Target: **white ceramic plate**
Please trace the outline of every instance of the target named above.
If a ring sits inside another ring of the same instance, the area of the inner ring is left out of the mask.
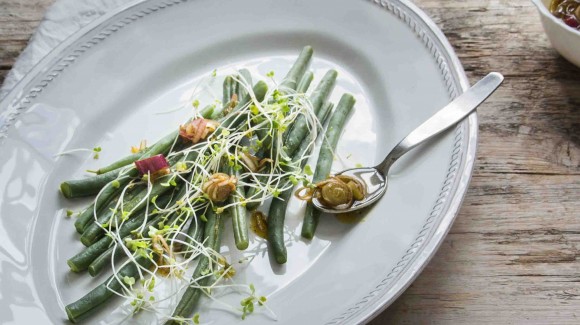
[[[59,181],[83,176],[85,170],[123,155],[143,138],[155,140],[186,118],[186,110],[160,116],[154,113],[180,105],[198,79],[217,68],[220,73],[234,67],[247,67],[260,74],[273,70],[282,76],[302,47],[310,43],[315,49],[314,71],[318,80],[328,67],[339,69],[339,82],[332,98],[335,102],[343,91],[352,92],[358,99],[356,110],[340,142],[338,152],[344,159],[333,167],[375,164],[407,133],[468,86],[462,67],[441,32],[425,15],[407,1],[257,0],[195,0],[155,0],[138,2],[106,16],[73,36],[42,61],[0,104],[0,324],[66,323],[63,306],[75,300],[104,279],[69,273],[65,260],[81,249],[71,220],[64,217],[65,208],[80,209],[87,201],[67,201],[57,192]],[[299,238],[302,205],[292,202],[287,224],[288,264],[282,267],[271,264],[262,242],[254,239],[251,247],[258,250],[257,258],[236,276],[236,282],[254,283],[260,294],[268,295],[270,308],[276,312],[279,324],[353,324],[366,322],[387,306],[412,282],[438,248],[457,214],[470,177],[476,147],[477,121],[475,113],[459,126],[399,162],[392,171],[387,195],[369,211],[362,224],[344,225],[329,215],[320,223],[316,239],[307,243]],[[203,321],[218,324],[238,323],[240,316],[221,310],[206,300],[201,311]],[[104,149],[98,162],[85,155],[54,158],[56,153],[73,148],[92,148],[98,144]],[[120,302],[116,300],[87,320],[91,323],[115,323]],[[273,325],[272,317],[257,311],[245,323]],[[127,322],[152,323],[159,322],[145,315]],[[231,241],[225,240],[223,250],[233,256]]]

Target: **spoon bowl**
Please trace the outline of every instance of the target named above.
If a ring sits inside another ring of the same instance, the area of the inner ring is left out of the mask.
[[[361,180],[365,187],[366,191],[365,199],[361,201],[354,201],[353,204],[343,209],[339,209],[329,208],[321,204],[321,203],[316,197],[312,200],[317,209],[329,213],[342,213],[355,211],[366,207],[376,202],[386,193],[387,185],[387,177],[379,170],[373,167],[363,167],[361,168],[354,168],[345,170],[336,175],[346,175]]]
[[[420,144],[425,142],[444,131],[455,125],[469,115],[482,103],[500,86],[504,79],[502,75],[493,71],[478,82],[415,129],[395,146],[381,163],[374,167],[367,167],[348,169],[338,173],[335,175],[347,175],[360,180],[366,186],[366,194],[363,200],[355,201],[350,205],[343,207],[332,207],[326,206],[317,198],[313,198],[312,203],[319,210],[332,214],[352,212],[366,207],[378,201],[386,192],[388,181],[388,172],[392,165],[402,156]]]

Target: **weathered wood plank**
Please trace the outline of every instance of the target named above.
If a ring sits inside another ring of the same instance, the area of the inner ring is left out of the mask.
[[[26,47],[27,41],[23,40],[24,41],[1,41],[2,46],[0,49],[0,70],[10,70],[16,59],[23,49]]]
[[[41,20],[47,7],[55,1],[53,0],[0,0],[0,84],[2,83],[8,71],[12,66],[20,53],[25,47],[30,37]]]
[[[37,21],[41,20],[47,7],[55,1],[53,0],[0,0],[0,22],[12,21],[16,22],[27,21]]]
[[[9,70],[4,70],[0,69],[0,82],[5,79],[6,76]]]
[[[55,0],[22,0],[18,1],[12,0],[0,0],[0,43],[5,40],[27,40],[30,36],[44,15],[46,8]]]

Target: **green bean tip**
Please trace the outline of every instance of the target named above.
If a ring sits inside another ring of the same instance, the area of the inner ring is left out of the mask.
[[[72,196],[72,192],[70,186],[67,182],[62,182],[60,185],[60,189],[63,195],[67,198],[71,198]]]
[[[276,255],[276,259],[275,257],[277,263],[280,264],[285,264],[287,261],[287,256],[283,255],[285,256],[278,255],[277,257]]]
[[[236,243],[236,246],[238,250],[245,250],[247,249],[249,245],[248,241],[244,241],[242,242]]]
[[[79,268],[74,264],[74,262],[69,259],[68,261],[67,259],[67,264],[72,272],[80,272]]]
[[[68,318],[70,322],[75,323],[77,322],[77,320],[74,316],[73,313],[74,312],[70,310],[69,306],[66,306],[65,309]]]

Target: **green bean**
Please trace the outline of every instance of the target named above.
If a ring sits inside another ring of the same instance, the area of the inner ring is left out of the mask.
[[[91,263],[96,259],[104,252],[108,250],[112,242],[113,241],[111,237],[106,236],[92,245],[86,248],[71,258],[66,261],[71,271],[76,272],[80,272],[86,270]]]
[[[325,75],[317,86],[317,87],[310,96],[310,100],[313,108],[314,108],[315,112],[326,102],[335,85],[338,74],[336,70],[329,70]]]
[[[152,198],[156,196],[160,196],[171,188],[171,186],[164,186],[163,183],[168,181],[173,176],[167,175],[157,180],[152,184],[150,193],[148,195],[148,189],[144,188],[136,192],[134,196],[125,201],[123,205],[123,209],[128,212],[133,211],[128,217],[129,218],[138,213],[147,203],[148,198]],[[89,246],[93,244],[103,236],[105,232],[101,225],[110,221],[116,213],[122,213],[123,211],[120,212],[115,210],[116,202],[112,202],[108,210],[97,218],[97,222],[87,226],[81,237],[81,241],[84,245]]]
[[[287,206],[292,196],[293,190],[293,186],[287,190],[283,191],[278,197],[273,198],[270,207],[268,215],[268,242],[275,259],[278,264],[284,264],[287,260],[287,252],[284,240],[284,225]],[[310,141],[302,141],[300,146],[292,158],[296,160],[310,153],[313,148],[310,144]],[[334,105],[328,101],[318,112],[317,117],[320,121],[323,125]],[[300,162],[300,167],[303,168],[307,161],[306,158]]]
[[[326,102],[322,107],[322,108],[317,115],[317,117],[321,125],[324,125],[325,122],[332,111],[334,107],[334,103],[330,102]]]
[[[307,71],[302,77],[296,89],[297,93],[306,93],[312,81],[313,81],[314,75],[312,71]]]
[[[111,259],[120,256],[124,250],[122,244],[118,244],[110,247],[100,255],[92,261],[88,267],[88,271],[90,275],[94,277],[98,275],[105,267],[111,265]],[[140,233],[136,232],[142,237],[146,235],[150,227],[154,227],[158,229],[162,228],[161,224],[164,224],[164,216],[158,215],[147,222]],[[128,233],[121,238],[131,238]]]
[[[284,227],[285,215],[288,203],[292,195],[293,188],[284,191],[272,200],[268,214],[267,224],[268,232],[268,245],[275,259],[278,264],[283,264],[287,262],[287,250],[284,241]]]
[[[62,192],[65,197],[70,198],[88,196],[97,194],[106,185],[117,179],[121,170],[120,167],[106,173],[78,180],[71,180],[62,182],[60,186]],[[167,154],[179,135],[179,131],[177,130],[166,136],[146,151],[141,158],[147,158],[159,154]],[[132,166],[124,175],[135,177],[139,174],[136,168]]]
[[[93,277],[97,276],[105,267],[111,263],[111,258],[115,257],[116,259],[123,251],[123,247],[119,244],[110,246],[105,250],[90,263],[87,268],[89,275]],[[97,245],[95,244],[90,247]]]
[[[109,299],[112,294],[111,290],[118,291],[121,290],[121,286],[113,276],[107,281],[76,302],[67,306],[66,310],[70,320],[74,323],[85,314]],[[123,247],[119,245],[111,247],[89,266],[89,271],[93,276],[99,273],[107,262],[110,261],[111,257],[120,253],[123,251]],[[137,277],[139,274],[136,267],[132,262],[122,267],[118,273],[118,277],[122,279],[124,276]],[[164,226],[160,223],[165,217],[157,216],[149,221],[140,233],[141,237],[149,231],[149,227],[153,227],[157,224],[156,228],[160,229]],[[139,256],[135,258],[138,264],[145,268],[149,268],[152,264],[151,260]],[[167,223],[172,224],[180,217],[174,213]],[[106,290],[108,286],[110,290]]]
[[[116,279],[122,279],[125,277],[139,278],[138,266],[134,262],[129,262],[118,271],[116,277],[113,275],[104,282],[95,288],[77,301],[70,304],[65,307],[68,318],[71,322],[76,323],[90,313],[97,309],[106,302],[111,300],[111,298],[115,295],[113,291],[118,292],[122,290],[124,286]],[[150,260],[141,256],[135,258],[138,265],[143,268],[149,268],[152,263]]]
[[[325,141],[323,141],[318,158],[316,170],[313,176],[313,182],[316,183],[326,179],[329,175],[334,157],[333,154],[335,150],[343,128],[347,118],[354,107],[355,101],[354,97],[349,94],[344,94],[341,98],[337,106],[335,111],[331,116],[325,135]],[[315,209],[311,203],[307,204],[301,235],[305,238],[312,239],[316,230],[321,213],[319,210]]]
[[[118,192],[129,183],[133,176],[129,175],[127,176],[123,176],[116,179],[118,184],[109,183],[103,188],[98,196],[92,204],[82,212],[76,220],[74,224],[77,231],[82,234],[88,225],[94,218],[96,209],[98,214],[102,214],[104,209]]]
[[[108,236],[104,236],[96,242],[67,260],[67,262],[72,272],[79,272],[87,269],[89,265],[111,246],[113,239]],[[129,235],[134,230],[142,225],[146,217],[145,211],[143,210],[139,212],[137,216],[124,223],[119,230],[119,236],[123,238]],[[157,206],[166,206],[170,201],[170,196],[167,195],[162,197],[157,200]]]
[[[242,186],[238,185],[236,188],[236,195],[230,195],[228,199],[228,204],[234,204],[227,209],[232,219],[235,243],[236,247],[240,250],[246,250],[249,244],[248,234],[247,215],[247,211],[245,207],[241,205],[241,198],[245,198],[245,192]],[[240,175],[239,171],[235,171],[233,167],[229,167],[229,175],[235,175],[239,179]]]
[[[293,191],[293,187],[281,192],[278,196],[273,198],[268,212],[267,225],[268,245],[275,259],[278,264],[285,264],[287,261],[287,250],[284,241],[284,225],[287,206],[292,196]],[[306,141],[300,146],[305,148],[308,147]]]
[[[231,104],[232,95],[235,93],[234,83],[235,84],[234,78],[230,74],[224,78],[223,85],[223,92],[222,103],[212,112],[211,119],[217,120],[223,117],[225,112]]]
[[[232,113],[228,114],[223,120],[219,128],[234,128],[238,127],[241,123],[247,120],[247,112],[244,112],[244,114],[240,114],[240,110],[250,103],[252,100],[249,93],[239,101],[237,105],[233,110]],[[268,87],[266,83],[262,81],[258,81],[253,88],[253,92],[256,98],[259,102],[263,101],[268,89]],[[219,129],[215,131],[219,133]]]
[[[242,82],[244,82],[248,85],[252,85],[252,77],[250,71],[246,69],[243,69],[239,70],[239,75],[240,81],[238,87],[238,98],[242,98],[246,96],[248,93]]]
[[[330,70],[326,74],[310,97],[310,99],[314,113],[317,114],[320,109],[332,91],[337,77],[337,72],[334,70]],[[303,116],[298,116],[292,126],[285,139],[284,144],[286,148],[286,153],[291,157],[297,149],[308,132],[308,124],[307,119]]]
[[[97,223],[89,224],[86,226],[81,237],[81,241],[85,240],[89,244],[93,236],[97,235],[99,238],[103,232],[101,228],[97,225],[109,221],[113,215],[113,211],[115,207],[116,202],[112,202],[108,209],[104,209],[99,212],[97,220]],[[158,197],[163,198],[162,194],[171,187],[163,185],[164,182],[169,180],[173,177],[170,174],[155,181],[153,185],[150,197],[158,196]],[[183,152],[172,156],[168,160],[169,166],[174,166],[181,161],[189,161],[194,160],[197,156],[197,152],[191,151],[184,157]],[[175,197],[179,198],[184,196],[185,188],[181,187],[181,183],[179,179],[177,179],[175,189],[179,189],[178,194],[172,197],[170,204],[175,203]],[[142,189],[138,194],[142,200],[147,193],[147,189]],[[130,207],[125,211],[130,211],[132,206],[130,204],[123,207]],[[140,212],[140,208],[135,208],[134,212],[136,213]],[[143,200],[141,207],[142,207],[147,203]],[[130,198],[123,198],[128,202]],[[121,186],[126,186],[123,182]],[[94,218],[94,214],[92,214],[93,220]]]
[[[95,223],[87,223],[80,240],[86,245],[90,245],[93,239],[92,236],[97,235],[96,239],[100,238],[104,231]],[[178,161],[189,161],[194,160],[197,155],[197,152],[191,151],[184,157],[183,153],[176,154],[168,158],[168,162],[170,166],[174,166]],[[99,213],[97,220],[99,224],[101,224],[109,221],[112,216],[112,211],[115,207],[114,200],[111,205],[106,211],[103,207],[102,213]],[[163,189],[159,189],[159,187],[165,187],[161,185],[165,180],[169,180],[173,176],[169,175],[161,178],[153,184],[157,192],[161,190],[159,194],[164,193]],[[127,183],[121,181],[120,183],[119,189],[116,191],[120,193]],[[139,195],[146,195],[146,190],[142,190]],[[91,213],[92,220],[94,220],[95,214]],[[157,195],[152,192],[151,197]],[[85,233],[89,233],[92,235],[85,235]],[[177,183],[180,184],[178,178]],[[132,209],[128,209],[125,211],[129,211]],[[137,212],[138,208],[134,211]],[[169,187],[165,188],[169,190]],[[146,202],[140,202],[143,204]],[[99,196],[99,200],[100,198],[102,195]]]
[[[241,116],[239,113],[242,108],[243,108],[253,100],[248,93],[244,97],[240,98],[236,106],[231,110],[233,111],[225,116],[223,114],[226,107],[230,102],[226,103],[220,108],[215,110],[212,115],[212,118],[221,122],[221,127],[225,127],[227,128],[232,127],[236,127],[246,119],[245,115]],[[253,91],[257,100],[262,101],[268,89],[267,83],[260,81],[253,86]],[[231,92],[235,91],[232,88],[230,91]]]
[[[222,221],[223,215],[217,214],[210,208],[206,216],[207,220],[204,231],[205,243],[205,247],[212,249],[219,253],[221,239],[221,235],[223,231],[223,223]],[[186,318],[190,316],[195,308],[202,294],[202,289],[196,287],[190,286],[186,290],[173,313],[173,317],[177,318],[180,317]],[[210,285],[212,280],[211,273],[211,261],[209,257],[205,255],[202,255],[194,272],[192,278],[193,285],[204,287]],[[177,325],[179,322],[171,320],[165,324],[170,324]],[[203,278],[196,280],[201,277]]]
[[[259,102],[263,101],[268,89],[268,88],[267,84],[263,81],[258,81],[253,87],[253,92],[258,102]],[[242,97],[233,111],[237,111],[242,108],[248,104],[252,101],[250,94],[246,94],[246,96]],[[227,119],[223,122],[226,123],[229,119],[225,118]],[[227,126],[230,127],[235,127],[233,126]]]
[[[237,96],[238,100],[244,97],[242,97],[238,95],[239,93],[239,89],[240,87],[238,82],[234,80],[232,83],[230,99],[229,102],[231,102],[231,98],[234,94]],[[234,76],[237,78],[239,78],[239,75]],[[225,103],[224,104],[225,106]]]
[[[120,204],[119,199],[121,199],[120,195],[118,195],[100,210],[95,219],[91,220],[86,226],[79,240],[87,247],[93,245],[105,232],[98,226],[112,221],[113,215],[117,213],[116,211],[119,210]],[[127,190],[122,198],[122,199],[125,204],[138,196],[142,198],[144,195],[140,192],[146,193],[148,189],[144,186],[139,186],[139,187]],[[134,214],[141,212],[139,211],[134,211]]]
[[[225,77],[223,84],[223,92],[222,105],[227,105],[230,101],[233,94],[232,92],[233,90],[233,85],[234,81],[232,77],[232,76],[229,75]]]
[[[104,249],[112,244],[112,240],[109,236],[105,236],[84,251],[91,249],[94,245],[100,245],[101,250],[95,250],[90,257],[88,256],[84,258],[91,263],[87,266],[90,274],[94,276],[98,274],[113,254],[116,254],[122,251],[122,247],[118,245],[114,251],[114,253],[112,248]],[[173,195],[163,195],[158,198],[156,202],[157,206],[167,208],[175,205],[177,201],[183,199],[186,194],[186,187],[178,183],[177,187],[173,191]],[[125,222],[119,231],[119,237],[123,238],[129,236],[133,231],[141,226],[145,220],[145,211],[142,210],[136,217],[132,218]],[[143,229],[144,232],[160,220],[167,219],[169,216],[158,216],[148,215],[153,217],[145,226]],[[109,243],[106,247],[103,242]],[[76,255],[80,255],[84,252],[82,252]]]
[[[139,153],[134,154],[124,158],[110,165],[97,170],[97,175],[91,177],[78,180],[70,180],[62,182],[60,186],[61,191],[66,198],[73,198],[94,195],[98,193],[102,188],[118,177],[122,167],[126,166],[138,160],[143,159],[160,154],[168,154],[176,142],[179,135],[179,130],[175,130],[161,139],[151,147]],[[207,105],[200,113],[205,118],[210,118],[214,110],[214,105]],[[123,174],[134,177],[138,175],[138,171],[133,167]],[[90,219],[95,215],[90,215],[86,217]]]
[[[238,102],[235,107],[230,110],[235,111],[249,103],[251,99],[248,93],[245,89],[235,78],[240,78],[239,75],[235,77],[229,75],[224,79],[223,88],[223,101],[221,106],[215,109],[211,116],[211,119],[217,120],[224,117],[232,104],[231,100],[233,95],[236,94],[238,98]],[[267,86],[265,90],[263,90],[264,83],[258,83],[253,87],[256,87],[254,92],[258,98],[263,97],[260,93],[267,91]],[[244,69],[239,71],[245,75],[247,82],[251,85],[251,76],[248,70]]]
[[[200,243],[203,239],[204,234],[204,230],[196,214],[190,218],[190,224],[188,228],[186,234],[189,236],[184,240],[187,247],[194,245],[194,243]],[[183,254],[185,258],[189,258],[194,251],[190,251]]]
[[[78,233],[81,234],[84,232],[86,226],[93,218],[95,213],[95,209],[96,203],[92,202],[86,209],[82,211],[75,221],[74,226]],[[102,209],[101,211],[102,206],[98,206],[96,209],[98,214],[102,214]],[[104,200],[99,200],[99,202],[101,202],[105,203]],[[107,201],[106,203],[108,203],[108,199]]]
[[[199,111],[200,114],[203,118],[208,119],[212,116],[214,109],[215,111],[216,105],[214,104],[210,104],[208,105],[207,105]]]
[[[119,174],[120,168],[127,166],[134,162],[138,160],[143,159],[160,154],[167,154],[176,141],[176,140],[179,135],[179,131],[175,130],[161,139],[156,143],[150,147],[136,154],[131,155],[130,157],[137,158],[132,161],[128,161],[126,157],[108,166],[98,169],[96,174],[100,174],[104,175],[110,173],[114,173]],[[136,169],[133,167],[131,170],[132,174],[136,172]],[[97,193],[90,193],[86,195],[92,195]],[[101,187],[105,185],[103,183]],[[93,177],[98,177],[99,175]]]
[[[90,224],[91,221],[94,220],[95,214],[94,215],[96,205],[97,214],[99,215],[103,214],[105,206],[111,201],[114,196],[119,194],[122,190],[130,181],[132,179],[138,175],[138,171],[132,167],[128,173],[123,176],[116,179],[117,183],[111,182],[106,184],[93,203],[86,209],[80,215],[75,222],[75,227],[79,233],[83,233]],[[170,165],[174,165],[182,155],[176,155],[169,158],[168,161]]]
[[[119,170],[115,170],[106,173],[82,179],[76,180],[72,180],[66,181],[61,183],[60,188],[63,195],[67,198],[72,198],[88,196],[97,194],[104,186],[117,178],[119,174]]]
[[[309,84],[308,77],[304,73],[310,62],[313,50],[310,46],[306,46],[292,66],[279,87],[282,92],[289,90],[296,90],[298,86],[298,81],[303,81],[302,79],[306,77],[304,82]],[[269,156],[265,150],[271,147],[273,137],[268,135],[268,129],[264,127],[256,130],[259,140],[263,142],[262,152],[265,152],[264,158]]]
[[[305,46],[296,61],[287,74],[281,83],[279,87],[283,90],[284,88],[289,89],[296,90],[299,81],[301,80],[302,76],[307,69],[309,65],[311,58],[313,54],[313,48],[310,46]]]
[[[117,179],[121,171],[121,167],[106,173],[78,180],[71,180],[62,182],[60,186],[61,190],[65,197],[71,198],[94,195],[98,193],[106,185]],[[144,152],[141,159],[143,159],[160,154],[167,155],[175,144],[179,136],[179,130],[175,130],[164,137]],[[138,175],[138,171],[134,166],[126,170],[123,175],[134,177]]]
[[[74,225],[76,230],[80,234],[82,234],[86,228],[86,227],[94,218],[95,212],[95,208],[97,200],[92,203],[84,210],[80,214],[75,221]],[[96,207],[97,214],[102,214],[104,205],[109,203],[109,200],[98,200],[101,204]]]
[[[143,219],[139,220],[139,224],[133,226],[131,231],[119,231],[119,236],[124,239],[133,236],[142,237],[146,235],[150,227],[161,229],[166,224],[171,225],[178,217],[177,213],[172,213],[163,216],[159,215],[156,215],[151,218],[140,231],[135,232],[143,223]],[[94,259],[88,267],[89,273],[92,276],[97,276],[110,261],[113,255],[116,257],[120,255],[124,250],[122,245],[118,244],[110,247],[100,255]],[[166,195],[162,197],[169,201],[167,207],[173,206],[178,198],[182,198],[186,192],[180,190],[179,193],[169,200]],[[102,237],[98,243],[108,237]],[[130,219],[127,223],[134,221],[134,219]]]
[[[99,168],[96,172],[98,175],[107,173],[128,165],[129,165],[143,157],[144,151],[140,151],[124,157],[104,167]]]

